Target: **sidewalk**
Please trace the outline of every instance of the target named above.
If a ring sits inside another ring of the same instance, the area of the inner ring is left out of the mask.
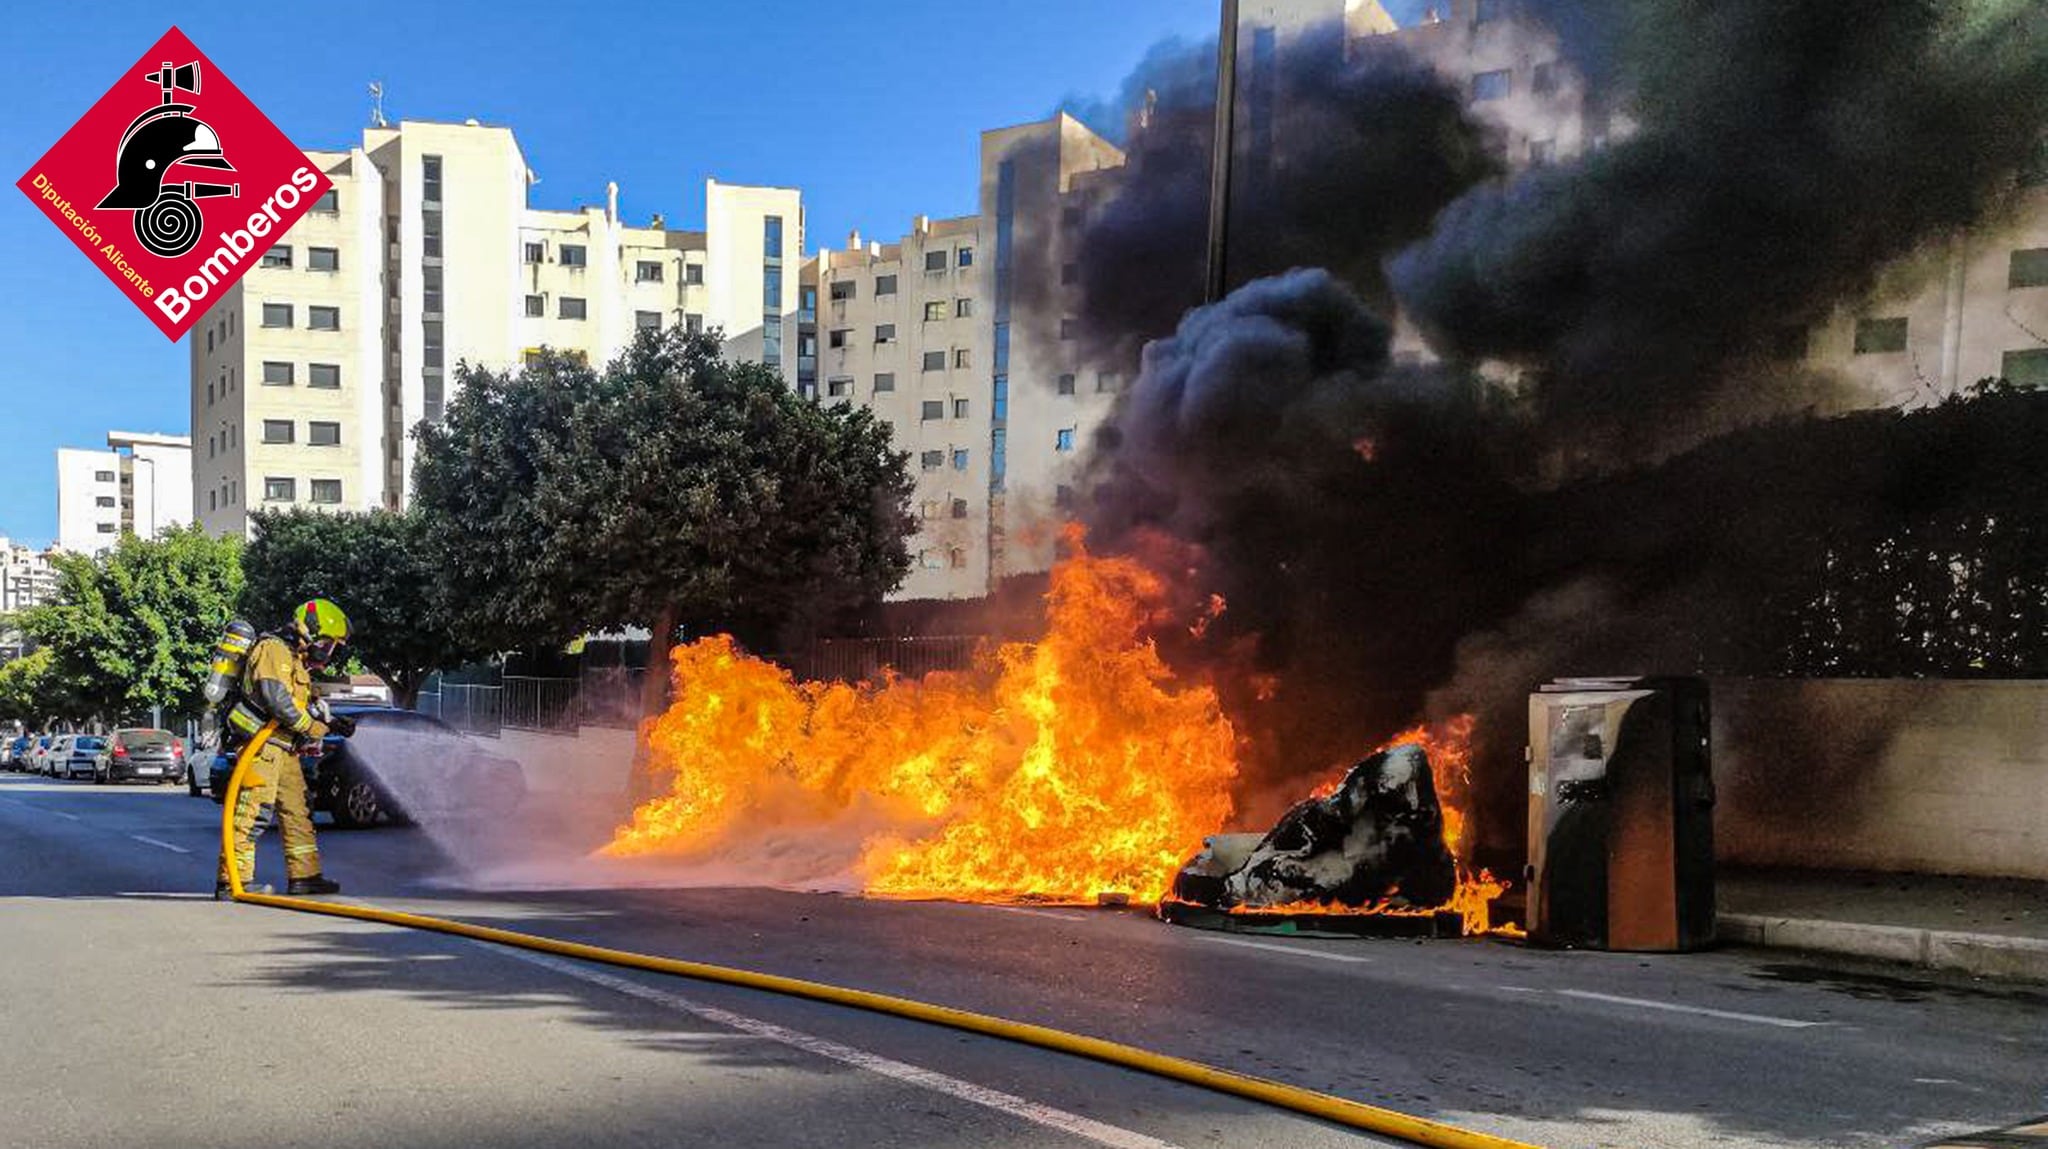
[[[2048,981],[2048,882],[1847,872],[1721,869],[1717,876],[1719,936],[1730,943],[1819,952],[1898,962],[1978,976]]]

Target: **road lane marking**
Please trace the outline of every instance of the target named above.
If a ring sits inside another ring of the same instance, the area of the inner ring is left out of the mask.
[[[146,899],[215,900],[215,895],[210,893],[186,891],[123,891],[115,894],[116,897]]]
[[[1805,1028],[1830,1025],[1829,1022],[1794,1019],[1729,1011],[1643,999],[1632,998],[1581,990],[1561,989],[1553,991],[1561,996],[1670,1012],[1677,1012],[1784,1028]]]
[[[62,811],[53,809],[47,811],[50,815],[73,821],[83,821],[80,816]]]
[[[133,840],[161,848],[173,852],[181,854],[191,854],[190,849],[143,835],[131,834],[129,837]]]
[[[1254,941],[1246,939],[1220,937],[1204,933],[1190,934],[1197,939],[1214,943],[1346,963],[1370,963],[1371,958],[1357,955],[1341,954],[1320,950],[1300,948],[1273,943]]]
[[[1114,1149],[1179,1149],[1172,1143],[869,1052],[702,1003],[622,977],[615,976],[552,957],[489,945],[492,952],[690,1015],[710,1023],[943,1094]]]
[[[1016,914],[1023,914],[1069,921],[1085,921],[1089,918],[1084,914],[1060,912],[1024,907],[988,904],[976,904],[981,908]]]

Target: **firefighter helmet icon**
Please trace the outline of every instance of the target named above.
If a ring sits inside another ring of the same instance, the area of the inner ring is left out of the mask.
[[[98,205],[99,209],[133,211],[135,235],[145,248],[161,257],[174,258],[191,250],[199,240],[205,219],[193,199],[239,196],[239,185],[166,180],[174,166],[234,171],[213,128],[191,116],[195,105],[174,102],[175,91],[200,92],[201,76],[197,62],[175,67],[166,61],[147,79],[160,85],[161,104],[136,117],[123,134],[117,153],[118,184]]]

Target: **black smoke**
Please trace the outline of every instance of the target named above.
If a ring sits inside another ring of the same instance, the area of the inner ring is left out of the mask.
[[[1255,202],[1276,221],[1237,229],[1232,266],[1271,275],[1191,312],[1208,178],[1199,106],[1135,131],[1119,188],[1089,226],[1081,272],[1099,345],[1150,339],[1139,378],[1099,440],[1086,516],[1100,545],[1142,551],[1160,533],[1193,546],[1195,587],[1224,596],[1228,610],[1200,634],[1161,636],[1170,659],[1219,675],[1231,714],[1253,743],[1252,777],[1291,799],[1285,783],[1347,761],[1432,708],[1480,712],[1480,833],[1509,856],[1518,846],[1522,696],[1550,675],[1673,672],[1740,674],[1946,672],[2043,666],[2039,576],[2024,574],[2048,534],[2048,507],[2016,475],[1971,464],[1973,451],[2013,460],[2048,404],[2008,394],[1912,417],[1884,410],[1836,420],[1803,413],[1836,401],[1832,382],[1772,360],[1787,331],[1861,300],[1886,266],[1965,226],[1997,218],[2048,124],[2048,59],[2039,4],[1804,0],[1554,0],[1529,7],[1565,16],[1564,48],[1638,128],[1606,151],[1514,179],[1485,179],[1484,131],[1439,100],[1447,88],[1382,40],[1301,90],[1378,92],[1373,101],[1276,105],[1278,147]],[[1395,362],[1388,288],[1443,361]],[[1956,610],[2003,619],[1970,647],[1923,657]],[[1370,138],[1429,152],[1419,180],[1347,142]],[[1986,559],[1960,604],[1950,563]],[[1917,630],[1897,625],[1911,601]]]
[[[1303,266],[1328,267],[1386,312],[1390,303],[1379,266],[1386,254],[1423,235],[1442,206],[1497,171],[1484,132],[1464,115],[1458,89],[1386,39],[1359,40],[1346,49],[1341,26],[1329,25],[1269,44],[1254,35],[1240,42],[1229,274],[1231,286]],[[1125,86],[1126,164],[1114,195],[1088,216],[1077,253],[1083,337],[1096,357],[1127,363],[1143,341],[1168,334],[1184,312],[1202,302],[1206,278],[1210,160],[1213,148],[1216,47],[1173,42],[1153,51]]]
[[[1755,388],[1776,346],[1872,290],[1881,270],[1951,231],[1987,218],[2037,153],[2048,122],[2048,13],[2038,3],[1772,0],[1530,0],[1529,9],[1564,27],[1565,53],[1611,75],[1640,131],[1600,153],[1473,191],[1445,210],[1428,238],[1391,261],[1390,273],[1405,310],[1447,356],[1512,362],[1532,371],[1535,399],[1546,418],[1622,450],[1647,420],[1686,415],[1731,386]]]

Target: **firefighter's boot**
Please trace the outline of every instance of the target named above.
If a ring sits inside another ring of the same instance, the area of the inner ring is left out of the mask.
[[[328,895],[338,893],[341,888],[338,882],[326,878],[318,872],[310,876],[301,878],[292,878],[287,885],[287,894],[291,896]]]

